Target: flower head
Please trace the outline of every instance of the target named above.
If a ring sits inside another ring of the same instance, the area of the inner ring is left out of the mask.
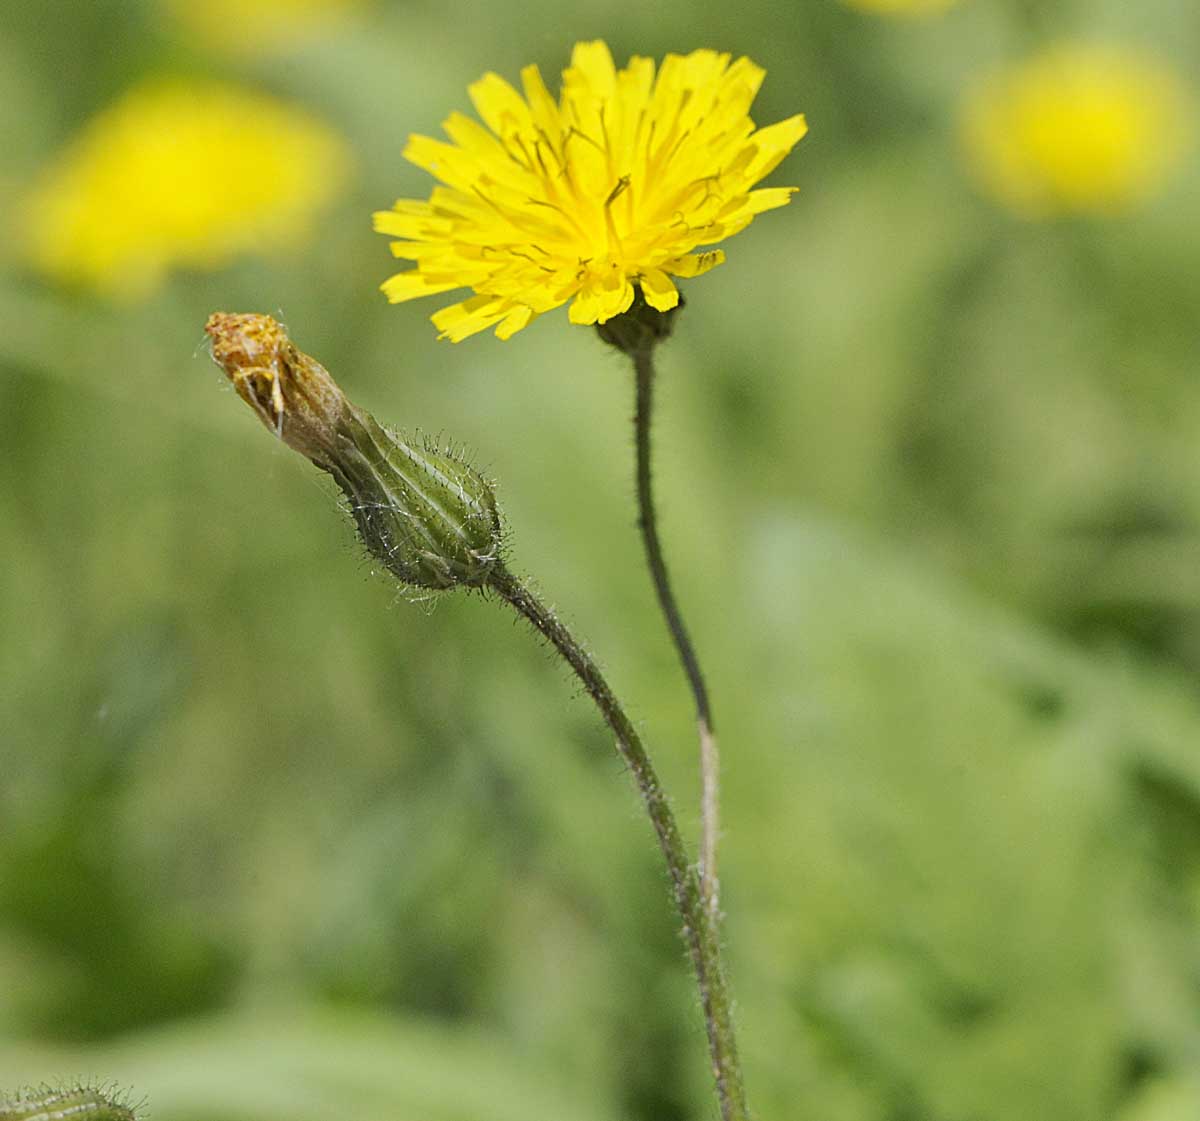
[[[228,54],[239,55],[271,54],[313,40],[365,7],[366,0],[255,0],[251,4],[241,0],[164,0],[172,15],[188,33],[208,48]]]
[[[943,11],[954,5],[958,0],[842,0],[848,6],[866,12],[891,16],[919,16],[928,15]]]
[[[1055,48],[986,83],[967,106],[963,124],[964,146],[977,177],[989,192],[1019,212],[1033,216],[1056,213],[1111,213],[1121,211],[1154,194],[1177,164],[1185,147],[1185,96],[1170,70],[1150,60],[1116,49],[1071,45]]]
[[[757,214],[788,203],[793,188],[751,189],[773,170],[807,131],[802,115],[758,130],[747,113],[766,72],[748,60],[706,50],[666,57],[656,75],[653,60],[635,57],[619,72],[604,42],[577,44],[558,99],[550,94],[536,65],[522,70],[523,96],[499,75],[488,73],[468,90],[484,125],[456,112],[443,123],[449,143],[413,135],[404,156],[441,180],[428,201],[403,200],[375,216],[375,230],[396,237],[392,252],[416,265],[389,278],[382,287],[392,303],[467,287],[476,294],[432,316],[443,337],[458,341],[491,326],[505,340],[543,313],[573,300],[568,317],[576,324],[603,323],[629,309],[637,285],[652,309],[669,311],[680,299],[671,277],[695,277],[725,260],[721,250],[698,251],[745,229]]]
[[[92,120],[46,172],[26,202],[25,249],[36,268],[58,279],[114,295],[139,296],[153,289],[172,266],[216,269],[241,252],[290,247],[306,236],[316,212],[337,191],[349,162],[345,146],[333,132],[303,111],[261,94],[222,85],[154,82],[137,87]]]

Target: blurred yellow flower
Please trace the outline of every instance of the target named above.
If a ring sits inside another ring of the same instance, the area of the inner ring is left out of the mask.
[[[983,186],[1003,202],[1030,217],[1058,213],[1115,213],[1155,194],[1179,162],[1186,146],[1186,98],[1178,79],[1162,64],[1116,48],[1070,45],[1055,48],[987,82],[968,103],[963,120],[963,139],[968,157]]]
[[[367,0],[164,0],[176,22],[205,47],[233,54],[262,54],[284,49],[312,39],[335,27],[348,16],[367,7]]]
[[[87,286],[110,295],[140,296],[154,289],[172,266],[206,269],[220,267],[240,252],[273,250],[297,244],[307,236],[317,210],[335,194],[348,169],[348,152],[339,137],[305,112],[261,94],[220,84],[148,83],[130,90],[115,104],[95,117],[46,171],[26,202],[21,233],[27,255],[36,268],[61,281]]]
[[[757,130],[747,113],[766,72],[749,61],[708,50],[666,57],[656,76],[654,61],[636,56],[618,73],[606,44],[577,43],[557,102],[548,91],[536,65],[522,70],[523,97],[506,80],[490,72],[468,89],[486,127],[457,112],[443,124],[451,143],[413,135],[403,155],[445,184],[434,188],[429,201],[399,200],[392,210],[375,213],[375,230],[404,240],[392,242],[394,255],[417,263],[387,280],[382,287],[392,303],[466,287],[477,294],[432,316],[443,337],[458,341],[494,325],[503,340],[525,327],[538,315],[573,300],[568,317],[576,324],[602,323],[630,308],[637,284],[649,306],[664,312],[679,303],[672,277],[696,277],[724,260],[722,251],[692,252],[742,231],[760,212],[787,204],[794,188],[750,189],[773,170],[807,131],[802,115]]]
[[[946,10],[955,4],[958,0],[841,0],[847,6],[865,12],[887,15],[906,16],[916,16],[929,15]]]

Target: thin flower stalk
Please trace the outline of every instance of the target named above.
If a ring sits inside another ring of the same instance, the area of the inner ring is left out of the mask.
[[[693,696],[698,733],[701,786],[700,855],[699,872],[706,913],[714,930],[720,925],[718,854],[719,834],[719,754],[707,684],[687,626],[673,590],[659,533],[652,474],[652,438],[656,348],[670,335],[675,318],[682,305],[665,314],[655,311],[639,296],[629,311],[596,329],[601,340],[629,357],[634,369],[636,390],[635,427],[636,469],[635,475],[639,525],[646,559],[662,614]]]
[[[718,853],[720,827],[719,804],[720,761],[709,693],[699,659],[673,590],[660,540],[652,477],[652,424],[655,369],[652,349],[642,349],[635,354],[636,404],[635,419],[636,485],[640,527],[645,554],[660,607],[692,693],[696,715],[701,779],[700,852],[699,869],[702,892],[710,923],[717,929],[720,919]]]
[[[539,602],[526,587],[501,568],[491,576],[490,587],[546,638],[570,665],[614,734],[618,749],[632,774],[655,831],[671,879],[674,899],[683,922],[683,932],[698,983],[708,1039],[711,1067],[724,1121],[746,1121],[749,1117],[733,1021],[731,997],[721,958],[719,933],[671,809],[640,738],[594,661],[555,615]]]
[[[464,586],[495,594],[548,641],[582,683],[608,725],[638,789],[664,857],[692,966],[696,975],[706,1027],[713,1076],[723,1121],[747,1121],[748,1115],[733,1026],[732,1003],[721,959],[719,938],[672,810],[641,739],[594,660],[568,629],[508,568],[500,554],[504,536],[492,484],[451,451],[410,441],[386,429],[348,399],[323,365],[297,349],[277,322],[265,315],[216,313],[206,324],[214,355],[240,395],[275,436],[333,477],[345,494],[365,548],[403,583],[431,593]]]

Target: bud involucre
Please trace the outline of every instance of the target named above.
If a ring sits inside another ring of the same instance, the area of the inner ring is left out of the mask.
[[[459,585],[482,586],[501,557],[502,527],[492,488],[482,476],[450,452],[429,446],[417,447],[383,429],[370,415],[351,405],[338,427],[338,453],[326,467],[346,495],[361,538],[369,551],[404,583],[428,589],[448,589]]]

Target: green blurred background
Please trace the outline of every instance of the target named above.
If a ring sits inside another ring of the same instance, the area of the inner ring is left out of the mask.
[[[960,157],[955,121],[978,75],[1065,37],[1139,45],[1185,76],[1200,54],[1200,25],[1191,2],[969,0],[931,20],[880,19],[822,0],[633,4],[378,2],[278,52],[222,51],[149,0],[7,0],[0,18],[0,204],[10,217],[40,170],[93,115],[147,75],[218,76],[304,106],[347,139],[356,170],[304,245],[209,272],[178,271],[143,300],[115,302],[39,278],[7,237],[0,259],[0,1086],[99,1076],[148,1096],[154,1121],[670,1121],[714,1117],[698,1011],[652,836],[604,730],[564,673],[498,605],[463,595],[414,606],[369,570],[324,479],[266,435],[207,359],[201,328],[212,309],[281,312],[296,339],[384,421],[462,440],[500,482],[515,562],[584,634],[640,723],[691,835],[697,786],[689,702],[644,574],[631,504],[631,378],[620,360],[558,312],[514,338],[439,344],[426,317],[446,299],[389,308],[376,288],[393,266],[369,213],[429,185],[399,154],[409,131],[433,133],[479,74],[539,62],[552,86],[576,39],[605,37],[617,58],[709,46],[749,55],[768,69],[755,120],[807,112],[813,131],[773,178],[802,192],[728,245],[729,263],[686,288],[689,305],[662,360],[657,456],[664,534],[711,684],[724,752],[724,907],[749,1091],[763,1121],[1191,1121],[1200,1116],[1200,389],[1200,173],[1193,158],[1149,205],[1110,220],[1022,221],[979,194]]]

